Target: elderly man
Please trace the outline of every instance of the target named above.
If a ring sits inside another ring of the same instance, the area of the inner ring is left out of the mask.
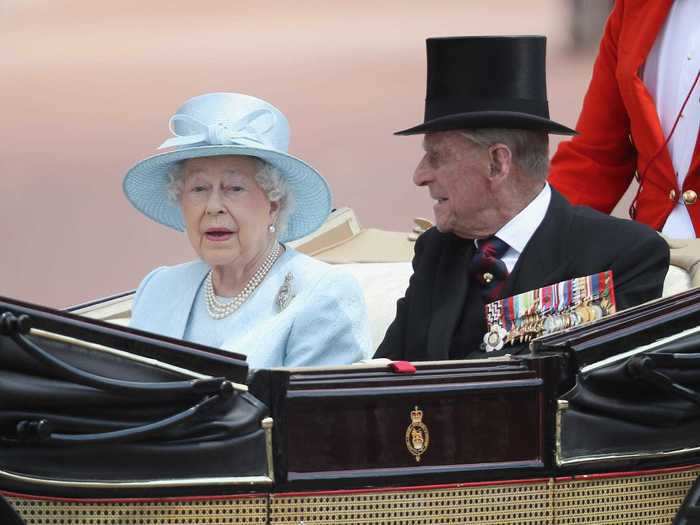
[[[436,226],[420,236],[415,249],[414,272],[405,296],[397,302],[397,314],[375,356],[411,360],[435,360],[481,357],[513,352],[512,346],[486,354],[481,344],[486,328],[484,305],[491,301],[566,280],[612,269],[618,310],[659,297],[668,265],[668,248],[662,238],[645,225],[610,217],[585,207],[573,207],[546,183],[548,168],[548,133],[574,134],[570,129],[549,119],[545,82],[545,37],[457,37],[428,39],[428,85],[424,123],[397,134],[424,134],[425,154],[414,174],[415,185],[427,187],[434,204]]]

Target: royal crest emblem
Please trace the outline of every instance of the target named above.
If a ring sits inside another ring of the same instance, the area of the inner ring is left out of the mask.
[[[417,462],[421,461],[421,456],[426,453],[429,446],[429,431],[427,426],[422,422],[423,412],[416,405],[410,414],[411,422],[406,430],[405,440],[408,451],[414,456]]]

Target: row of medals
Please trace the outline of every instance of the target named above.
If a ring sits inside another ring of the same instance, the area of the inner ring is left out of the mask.
[[[554,333],[586,323],[600,319],[607,314],[609,307],[609,302],[605,298],[599,303],[583,303],[569,310],[552,315],[543,315],[536,313],[525,315],[507,334],[505,344],[517,344],[526,343],[539,336]]]
[[[542,334],[548,334],[558,332],[565,329],[581,325],[582,324],[601,319],[606,315],[608,309],[602,301],[601,304],[592,303],[586,304],[581,304],[570,310],[557,315],[551,315],[546,317],[542,323],[540,330]]]

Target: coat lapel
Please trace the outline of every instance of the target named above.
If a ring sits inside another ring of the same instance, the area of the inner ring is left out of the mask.
[[[182,272],[178,272],[177,278],[167,282],[170,300],[168,305],[162,305],[163,316],[159,325],[164,327],[158,331],[164,335],[180,339],[183,338],[196,295],[210,268],[205,263],[196,263],[182,268]]]
[[[432,293],[432,303],[431,322],[429,326],[427,360],[445,360],[449,358],[449,351],[453,335],[464,308],[464,304],[468,290],[468,264],[475,251],[473,240],[460,239],[455,236],[451,235],[444,241],[445,245],[440,259]]]
[[[566,269],[570,266],[569,261],[568,247],[572,235],[571,228],[571,207],[568,203],[556,190],[552,189],[552,195],[549,206],[544,218],[520,255],[507,283],[504,298],[560,281],[567,273]]]

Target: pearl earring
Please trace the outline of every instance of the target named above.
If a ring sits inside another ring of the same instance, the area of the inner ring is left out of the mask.
[[[268,230],[270,233],[274,233],[276,232],[276,228],[274,224],[272,224],[268,226]]]

